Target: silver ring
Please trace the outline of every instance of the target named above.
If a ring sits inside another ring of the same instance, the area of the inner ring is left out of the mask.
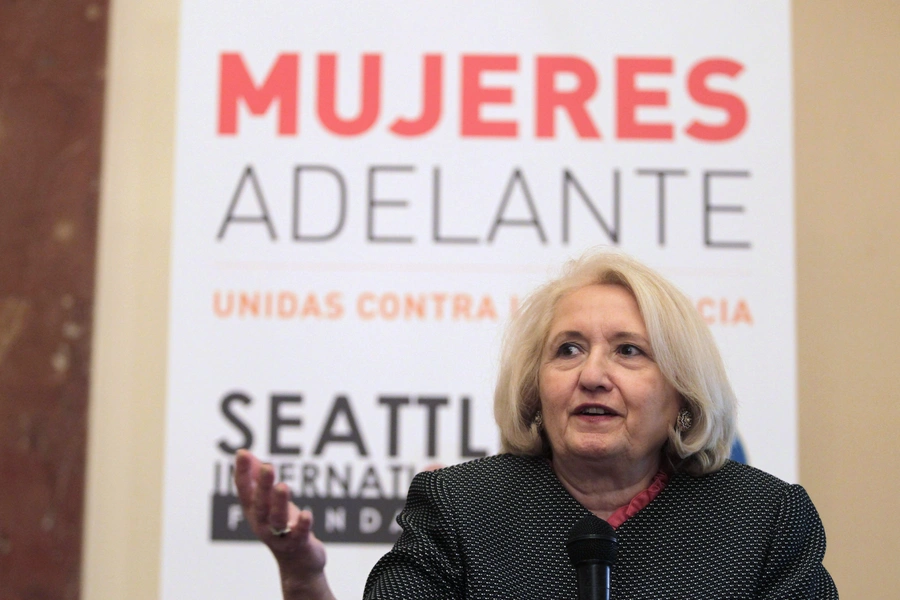
[[[291,532],[291,529],[288,525],[284,528],[279,530],[271,526],[269,528],[273,536],[279,537],[283,537],[287,535]]]

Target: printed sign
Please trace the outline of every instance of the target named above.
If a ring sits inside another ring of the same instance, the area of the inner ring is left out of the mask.
[[[274,563],[244,522],[232,482],[234,452],[244,447],[272,462],[300,505],[314,511],[316,533],[328,544],[330,581],[339,597],[358,597],[369,569],[399,533],[395,520],[413,475],[426,467],[459,462],[499,451],[491,399],[503,326],[529,291],[558,271],[563,261],[597,245],[618,247],[665,273],[691,297],[721,346],[741,407],[739,429],[748,462],[787,480],[796,479],[795,343],[789,3],[468,1],[323,2],[183,0],[172,271],[162,587],[164,599],[225,595],[235,598],[278,597]]]

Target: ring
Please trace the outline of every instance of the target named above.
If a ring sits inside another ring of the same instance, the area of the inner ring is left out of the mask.
[[[271,526],[269,528],[273,536],[279,537],[283,537],[291,532],[291,528],[287,525],[285,528],[278,530]]]

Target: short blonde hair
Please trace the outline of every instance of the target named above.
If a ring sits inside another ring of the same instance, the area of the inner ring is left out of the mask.
[[[693,418],[693,426],[685,432],[678,432],[674,423],[664,450],[670,462],[678,470],[698,476],[719,469],[729,457],[736,429],[736,399],[727,378],[720,354],[709,329],[689,299],[671,283],[650,268],[621,252],[606,249],[590,251],[565,265],[562,275],[538,288],[520,307],[510,324],[504,341],[494,403],[495,416],[501,435],[501,451],[524,455],[551,455],[551,450],[545,437],[533,421],[540,407],[539,376],[542,352],[558,302],[569,293],[592,284],[611,284],[624,286],[634,296],[646,326],[656,361],[663,375],[681,396]]]

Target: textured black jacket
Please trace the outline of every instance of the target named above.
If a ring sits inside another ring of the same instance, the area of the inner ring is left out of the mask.
[[[393,549],[376,564],[364,589],[366,599],[525,599],[576,599],[576,575],[564,547],[570,529],[588,511],[563,488],[543,459],[498,455],[416,476],[409,490],[406,506],[398,520],[404,530]],[[703,477],[675,475],[656,499],[618,528],[619,554],[612,571],[612,598],[621,600],[702,599],[837,599],[837,590],[822,563],[826,540],[819,516],[804,489],[742,464],[728,462],[720,471]]]

